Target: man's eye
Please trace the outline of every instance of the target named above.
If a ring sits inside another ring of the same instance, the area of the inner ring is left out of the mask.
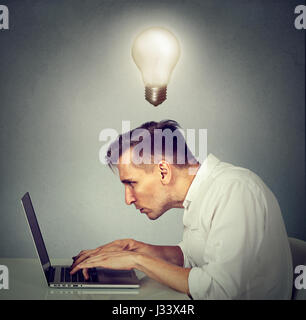
[[[136,182],[129,182],[129,184],[133,189],[136,184]]]

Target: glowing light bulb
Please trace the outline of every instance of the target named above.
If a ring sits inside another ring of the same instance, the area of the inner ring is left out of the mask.
[[[136,65],[140,69],[145,87],[145,99],[155,106],[157,106],[166,100],[167,92],[167,86],[169,82],[171,74],[180,56],[180,47],[177,39],[171,32],[161,27],[152,27],[141,32],[136,38],[132,47],[132,56]]]

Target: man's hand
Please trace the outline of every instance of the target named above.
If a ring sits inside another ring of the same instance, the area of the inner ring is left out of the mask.
[[[82,262],[77,265],[71,270],[70,274],[73,274],[82,269],[87,271],[90,268],[100,267],[112,269],[117,270],[130,270],[136,267],[136,260],[139,254],[139,253],[131,251],[101,251],[94,255],[89,257]]]
[[[83,267],[76,269],[84,260],[88,261],[88,259],[92,258],[96,258],[103,253],[110,252],[135,251],[141,247],[142,243],[132,239],[123,239],[119,240],[116,240],[107,244],[101,246],[95,249],[81,251],[77,256],[73,257],[74,262],[71,266],[72,271],[69,273],[74,274],[73,270],[83,269],[83,274],[86,280],[89,278],[88,272],[88,268],[91,268],[88,264],[87,267]]]
[[[164,260],[175,265],[179,266],[183,266],[184,260],[183,254],[179,246],[164,246],[152,245],[132,239],[123,239],[119,240],[116,240],[92,250],[84,250],[80,252],[77,256],[73,257],[74,262],[71,267],[73,269],[88,258],[92,258],[97,256],[102,253],[111,252],[129,252],[140,253],[149,256]],[[84,276],[86,280],[89,278],[88,271],[88,267],[83,267],[82,270]]]

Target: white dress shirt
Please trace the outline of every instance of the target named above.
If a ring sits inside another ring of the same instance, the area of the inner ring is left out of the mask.
[[[184,229],[182,241],[178,244],[184,255],[184,267],[192,268],[188,278],[189,291],[193,299],[291,299],[293,271],[291,253],[287,235],[278,202],[271,191],[258,176],[249,170],[234,166],[228,163],[222,162],[210,154],[200,167],[189,189],[183,204],[185,208],[183,218]]]

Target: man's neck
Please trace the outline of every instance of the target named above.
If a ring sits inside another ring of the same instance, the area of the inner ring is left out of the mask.
[[[195,177],[200,166],[200,164],[193,166],[186,169],[178,169],[178,173],[176,179],[175,186],[173,192],[173,201],[172,208],[184,208],[183,204],[189,189]]]

